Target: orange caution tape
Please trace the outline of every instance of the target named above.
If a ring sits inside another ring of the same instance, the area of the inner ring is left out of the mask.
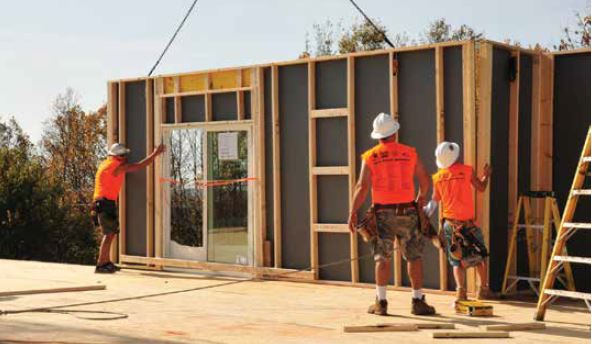
[[[189,184],[194,183],[198,187],[207,187],[224,186],[239,183],[251,181],[255,181],[257,179],[253,177],[236,179],[224,180],[212,180],[206,181],[197,179],[183,183],[181,181],[174,179],[161,177],[160,180],[161,183],[180,184]]]

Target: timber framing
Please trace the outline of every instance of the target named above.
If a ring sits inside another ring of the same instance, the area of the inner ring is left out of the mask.
[[[510,82],[509,132],[508,139],[508,219],[512,218],[512,212],[518,196],[518,135],[520,100],[520,57],[525,56],[532,58],[532,98],[530,183],[533,188],[542,189],[552,188],[553,65],[555,56],[572,53],[590,53],[590,48],[569,52],[546,53],[486,40],[441,43],[332,56],[308,58],[274,63],[145,77],[114,80],[108,83],[108,143],[127,143],[126,127],[133,123],[133,115],[126,112],[126,84],[145,80],[146,150],[147,154],[163,141],[163,131],[192,127],[195,122],[190,122],[184,100],[190,97],[203,99],[203,124],[218,128],[238,124],[250,126],[254,181],[249,198],[254,202],[249,206],[253,248],[253,265],[248,266],[165,258],[164,237],[165,206],[163,199],[165,190],[161,181],[166,163],[160,158],[147,170],[146,201],[145,256],[132,255],[127,252],[126,240],[130,240],[126,226],[127,203],[125,181],[119,200],[121,235],[112,254],[121,264],[129,264],[251,273],[266,278],[292,279],[331,283],[319,278],[322,245],[319,237],[349,236],[349,281],[332,281],[337,284],[365,286],[359,249],[357,234],[350,233],[346,222],[319,223],[320,178],[347,178],[347,204],[350,209],[359,166],[357,148],[363,138],[356,138],[356,127],[373,115],[356,111],[359,91],[356,87],[359,63],[384,56],[388,61],[388,111],[400,121],[410,114],[400,112],[399,105],[404,110],[402,91],[407,87],[400,76],[400,56],[416,52],[433,52],[435,112],[433,118],[437,144],[447,139],[448,98],[445,91],[451,77],[462,79],[462,142],[464,163],[472,165],[480,173],[484,164],[491,164],[492,96],[493,50],[498,49],[507,51],[515,57],[517,68],[516,79]],[[306,115],[308,185],[302,185],[309,193],[307,207],[310,217],[306,224],[309,270],[296,272],[282,254],[291,243],[284,242],[286,226],[282,221],[282,211],[287,211],[283,200],[289,190],[282,189],[282,163],[293,158],[282,153],[280,135],[285,125],[282,111],[289,105],[280,100],[286,80],[282,74],[285,69],[300,66],[306,70]],[[322,122],[345,121],[344,157],[344,164],[320,165],[318,130]],[[340,63],[344,65],[344,103],[334,106],[319,106],[320,78],[320,63]],[[490,188],[483,193],[475,193],[476,219],[482,228],[487,246],[497,228],[490,228],[491,219]],[[433,263],[439,266],[438,286],[431,291],[449,292],[449,268],[445,253],[441,250]],[[216,120],[216,98],[232,94],[236,115],[235,119]],[[448,75],[446,52],[456,48],[462,50],[462,75]],[[394,288],[405,289],[402,253],[398,249],[394,255]],[[467,275],[468,292],[475,292],[479,281],[471,268]],[[271,126],[271,135],[266,135],[265,125]],[[280,277],[284,272],[293,272],[293,275]],[[271,153],[266,161],[266,146]],[[273,212],[270,219],[266,212]]]

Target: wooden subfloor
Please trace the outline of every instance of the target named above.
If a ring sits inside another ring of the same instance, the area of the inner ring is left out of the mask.
[[[460,331],[479,330],[479,325],[532,322],[535,304],[520,302],[493,302],[495,318],[472,318],[456,315],[451,306],[453,297],[445,295],[427,295],[428,301],[436,307],[440,315],[433,317],[418,317],[410,315],[410,293],[388,291],[390,317],[379,317],[366,314],[366,308],[374,300],[374,290],[370,289],[274,281],[242,281],[236,278],[206,276],[198,274],[124,270],[114,275],[97,275],[93,273],[94,267],[21,261],[0,260],[0,291],[106,284],[107,290],[82,292],[0,297],[0,311],[12,311],[32,308],[85,303],[95,303],[81,306],[68,306],[65,310],[113,312],[109,313],[38,313],[34,312],[0,315],[0,343],[292,343],[422,343],[439,341],[450,342],[451,339],[432,339],[433,330],[421,330],[416,332],[344,333],[343,326],[388,323],[416,323],[425,322],[454,323]],[[512,332],[504,342],[517,343],[590,343],[590,315],[583,304],[571,303],[567,305],[552,306],[547,314],[546,329],[526,332]],[[497,339],[452,339],[456,343],[460,342],[492,343]],[[123,314],[127,316],[124,320],[89,320],[81,317],[114,317]],[[153,293],[163,295],[138,298]],[[106,301],[131,298],[114,302]]]

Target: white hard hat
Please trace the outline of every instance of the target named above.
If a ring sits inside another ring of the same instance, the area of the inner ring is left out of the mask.
[[[118,143],[114,143],[110,148],[108,152],[108,155],[113,156],[119,156],[127,154],[130,152],[130,149],[126,148],[123,144]]]
[[[371,134],[371,138],[376,139],[382,139],[390,136],[398,132],[400,126],[399,123],[388,114],[384,113],[379,113],[373,122],[373,130]]]
[[[436,163],[439,168],[447,168],[456,162],[459,156],[460,151],[460,147],[457,143],[444,141],[438,145],[435,151]]]

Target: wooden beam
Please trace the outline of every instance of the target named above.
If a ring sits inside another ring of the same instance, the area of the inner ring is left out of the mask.
[[[415,324],[382,324],[378,325],[353,326],[344,326],[343,331],[346,333],[360,333],[383,332],[388,332],[411,331],[418,331],[418,326]]]
[[[244,96],[244,92],[240,91],[236,91],[237,107],[237,119],[240,120],[244,120],[245,116],[245,111]],[[252,93],[251,92],[251,97],[253,97]]]
[[[257,173],[258,181],[257,185],[258,195],[258,203],[255,209],[258,209],[259,226],[256,230],[256,234],[259,238],[262,252],[261,261],[257,266],[268,266],[265,261],[266,256],[266,243],[268,243],[266,233],[267,224],[266,217],[267,210],[266,207],[266,178],[265,139],[265,126],[264,81],[264,73],[263,68],[259,67],[253,70],[251,80],[255,83],[251,96],[256,95],[257,101],[255,102],[251,101],[251,111],[252,117],[255,121],[255,134],[257,142],[256,149],[257,155],[256,159],[258,168]],[[269,256],[267,263],[271,260]]]
[[[517,205],[518,195],[518,145],[519,123],[519,101],[520,79],[520,51],[514,50],[510,55],[515,58],[516,68],[516,75],[515,80],[510,83],[509,116],[508,139],[508,216],[507,223],[509,224],[513,222],[515,210]],[[516,275],[516,263],[517,259],[514,259],[510,268],[510,275]],[[507,243],[510,243],[512,233],[508,230],[507,237]]]
[[[349,108],[335,108],[331,109],[312,109],[310,112],[310,117],[313,118],[321,118],[342,117],[347,117],[349,114]]]
[[[153,181],[154,185],[154,198],[155,202],[154,207],[155,211],[154,218],[154,257],[163,257],[163,202],[164,198],[162,193],[163,189],[160,180],[162,173],[163,164],[161,155],[155,159],[154,168],[154,177]],[[154,92],[154,116],[153,120],[154,124],[154,134],[153,138],[155,145],[162,144],[162,125],[165,120],[165,99],[161,97],[164,87],[162,78],[156,78],[154,81],[153,94]],[[171,147],[167,147],[167,149],[171,149]]]
[[[314,224],[318,222],[317,186],[317,177],[313,172],[316,167],[317,160],[316,157],[317,144],[316,135],[316,120],[313,116],[313,112],[316,107],[316,84],[315,75],[316,67],[314,62],[308,62],[308,102],[309,118],[308,122],[309,172],[309,190],[310,220],[310,257],[311,261],[310,265],[316,280],[319,276],[318,261],[318,237],[317,233],[314,229]]]
[[[432,338],[509,338],[509,332],[496,332],[490,331],[484,332],[470,331],[462,332],[436,332],[432,333]]]
[[[181,97],[179,96],[175,96],[174,99],[174,113],[175,123],[182,123],[182,110]],[[176,94],[180,93],[180,82],[179,77],[174,77],[174,89]]]
[[[105,290],[107,285],[103,285],[97,284],[99,285],[80,286],[72,287],[64,287],[41,289],[21,290],[0,292],[0,297],[23,295],[41,294],[54,293],[73,292],[88,291]]]
[[[436,83],[435,87],[436,91],[436,128],[437,142],[438,144],[445,141],[445,129],[444,84],[444,68],[443,47],[435,47],[435,77]],[[445,250],[439,248],[439,278],[440,290],[448,290],[448,264]],[[439,230],[442,230],[441,224],[442,213],[440,209],[439,214],[439,220],[438,222]]]
[[[476,87],[479,111],[477,121],[477,163],[475,168],[480,168],[485,164],[491,164],[491,111],[492,101],[491,97],[492,87],[492,77],[493,45],[486,43],[481,43],[478,52],[478,63],[476,67],[477,79]],[[487,248],[490,247],[490,185],[485,190],[476,197],[476,220],[481,226]],[[488,267],[490,264],[489,259],[487,261]]]
[[[161,96],[165,98],[182,97],[200,95],[228,93],[242,92],[249,91],[253,88],[250,86],[246,86],[244,87],[237,87],[218,89],[203,90],[195,91],[190,91],[176,92],[164,94]],[[207,78],[204,78],[204,82],[206,82]]]
[[[464,163],[479,168],[475,165],[476,159],[476,138],[475,134],[476,124],[475,87],[475,41],[470,41],[463,44],[462,49],[462,65],[463,87],[463,141]],[[474,268],[469,268],[466,273],[467,289],[468,292],[476,292],[476,274]]]
[[[126,254],[126,187],[125,176],[124,176],[118,200],[119,214],[119,224],[120,232],[117,237],[116,244],[112,246],[112,255],[113,253],[113,247],[118,247],[118,252],[119,256]],[[126,144],[126,113],[125,109],[126,105],[125,98],[126,98],[125,83],[121,82],[119,86],[118,104],[119,108],[119,143]]]
[[[390,51],[389,56],[389,83],[390,91],[389,89],[390,110],[392,117],[398,121],[399,117],[398,94],[398,60],[396,54]],[[400,250],[398,249],[399,241],[395,239],[395,251],[393,257],[394,283],[396,287],[402,286],[402,255]],[[400,135],[396,135],[396,140],[398,141]]]
[[[282,257],[281,253],[282,249],[282,240],[281,193],[280,156],[280,130],[279,113],[278,66],[272,66],[271,71],[271,78],[272,83],[271,87],[272,91],[272,117],[273,135],[272,139],[273,145],[272,149],[273,159],[273,198],[274,220],[274,266],[279,269],[282,265],[281,261]]]
[[[313,167],[311,168],[311,172],[312,176],[323,175],[349,175],[350,171],[350,167],[348,166],[321,166],[317,167]]]
[[[118,136],[118,104],[117,100],[118,88],[118,83],[114,82],[108,82],[108,95],[107,118],[107,143],[109,147],[113,144],[117,142]]]
[[[540,106],[537,116],[538,131],[536,146],[538,150],[536,154],[540,174],[537,175],[537,186],[542,190],[553,190],[553,184],[553,111],[554,87],[554,55],[540,54],[540,82],[538,90]]]
[[[146,222],[146,256],[154,256],[154,165],[150,164],[146,170]],[[146,155],[153,151],[154,147],[154,104],[153,97],[154,93],[153,88],[153,80],[151,79],[145,81],[145,96],[146,118]]]
[[[210,91],[211,81],[211,74],[207,72],[205,79],[204,78],[206,92],[204,97],[205,113],[205,121],[208,122],[212,121],[212,95]]]
[[[489,325],[481,325],[480,327],[487,331],[521,331],[532,330],[545,329],[546,327],[545,322],[533,322],[531,323],[511,324]]]
[[[356,182],[356,158],[355,135],[355,61],[354,57],[347,57],[347,99],[348,127],[347,131],[349,176],[348,180],[349,190],[349,207],[351,210],[353,203],[353,195]],[[359,281],[359,264],[358,260],[359,256],[358,249],[358,241],[357,233],[350,233],[350,246],[351,270],[352,282],[355,283]]]
[[[349,228],[347,224],[339,224],[313,223],[312,226],[313,231],[317,233],[319,232],[330,233],[350,233]]]

